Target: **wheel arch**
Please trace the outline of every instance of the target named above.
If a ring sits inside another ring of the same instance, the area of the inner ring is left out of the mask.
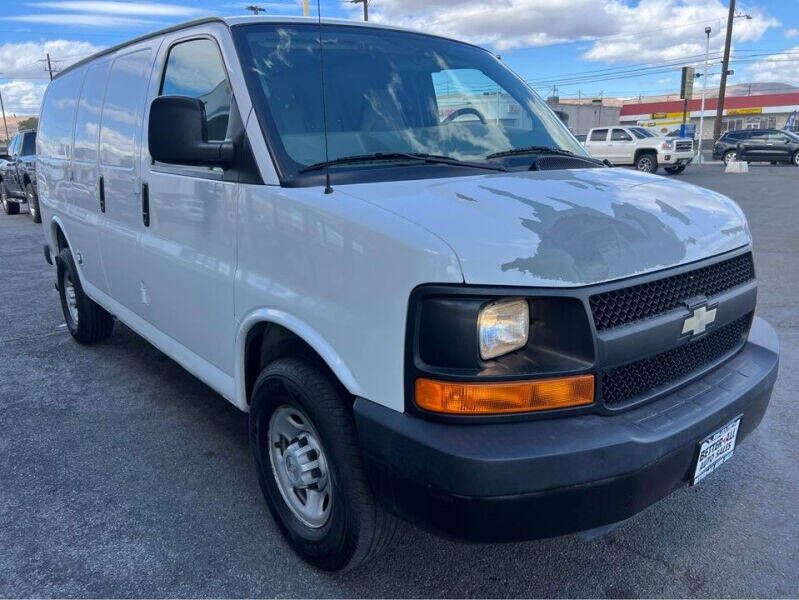
[[[64,225],[60,218],[57,215],[52,217],[49,229],[49,240],[51,247],[54,247],[56,251],[55,253],[56,257],[64,247],[71,247]]]
[[[657,150],[653,148],[637,148],[634,155],[634,162],[637,162],[640,156],[644,154],[653,154],[657,157]]]
[[[263,366],[269,362],[283,356],[300,356],[317,364],[330,374],[337,383],[349,394],[353,396],[362,395],[360,385],[345,361],[321,335],[301,319],[277,309],[262,308],[251,312],[241,322],[236,338],[236,395],[235,404],[244,411],[249,410],[249,401],[253,386]]]

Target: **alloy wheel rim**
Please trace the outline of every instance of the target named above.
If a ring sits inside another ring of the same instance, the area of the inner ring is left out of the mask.
[[[305,414],[298,409],[284,404],[274,412],[269,422],[268,437],[270,462],[273,475],[278,488],[286,504],[292,512],[302,523],[311,528],[316,529],[323,527],[329,519],[333,500],[332,489],[327,460],[317,432]]]
[[[737,158],[737,153],[733,152],[731,152],[726,155],[726,161],[727,163],[735,161]]]
[[[69,275],[66,275],[64,279],[64,291],[67,307],[70,317],[74,324],[77,324],[79,319],[76,292],[75,287]]]
[[[643,172],[651,172],[652,168],[652,164],[650,159],[646,158],[644,158],[639,161],[639,170]]]

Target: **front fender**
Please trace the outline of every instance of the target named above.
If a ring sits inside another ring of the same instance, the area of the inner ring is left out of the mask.
[[[349,367],[344,360],[334,349],[316,330],[303,320],[284,311],[272,308],[264,307],[253,310],[247,314],[239,325],[236,336],[235,381],[235,395],[234,404],[245,412],[249,412],[249,405],[246,388],[246,345],[248,333],[258,324],[267,323],[279,325],[290,331],[308,344],[325,362],[351,394],[362,397],[363,393],[360,385]]]

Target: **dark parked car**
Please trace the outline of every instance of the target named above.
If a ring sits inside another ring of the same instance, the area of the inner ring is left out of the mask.
[[[35,165],[36,151],[36,132],[32,130],[19,132],[11,141],[6,155],[0,157],[0,196],[5,214],[18,214],[20,210],[20,204],[27,203],[28,210],[35,223],[41,221],[38,198],[36,187]]]
[[[751,162],[762,161],[775,162],[789,162],[799,166],[799,134],[782,130],[770,129],[752,129],[727,132],[714,144],[713,158],[727,163],[733,160],[741,159]]]

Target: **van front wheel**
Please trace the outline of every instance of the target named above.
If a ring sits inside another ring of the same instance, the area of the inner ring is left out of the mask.
[[[396,520],[377,503],[370,489],[361,461],[354,421],[348,399],[337,383],[319,367],[297,358],[280,358],[266,367],[254,385],[250,414],[250,440],[260,484],[270,510],[287,541],[304,560],[321,569],[332,571],[351,569],[376,555],[388,544],[396,529]]]
[[[111,335],[114,325],[114,317],[87,296],[82,288],[78,274],[70,249],[66,247],[60,252],[57,261],[58,284],[63,313],[69,332],[76,341],[83,344],[90,344],[105,340]]]

